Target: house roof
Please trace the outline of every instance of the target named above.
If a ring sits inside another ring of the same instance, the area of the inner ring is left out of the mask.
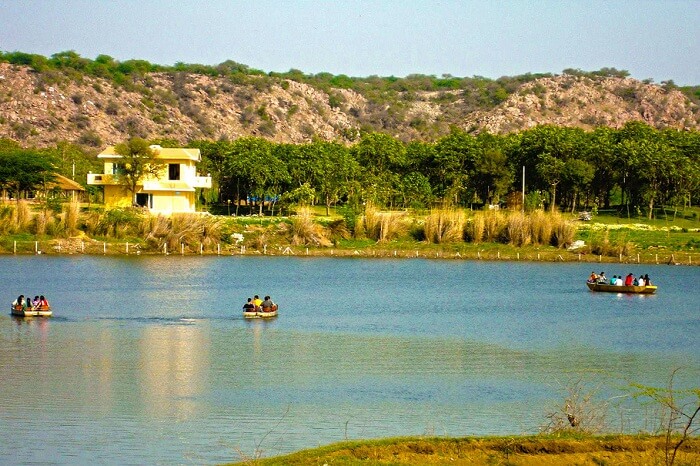
[[[193,148],[166,148],[156,145],[152,145],[151,148],[159,159],[174,160],[191,160],[197,162],[201,161],[201,154],[199,149]],[[114,146],[109,146],[98,155],[98,158],[121,158],[122,156],[116,153]]]
[[[54,174],[55,178],[54,182],[48,183],[48,187],[51,188],[57,187],[65,191],[85,191],[85,188],[78,183],[74,181],[59,174]]]

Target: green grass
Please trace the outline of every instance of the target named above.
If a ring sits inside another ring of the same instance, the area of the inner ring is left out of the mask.
[[[246,456],[243,452],[239,453],[241,464],[265,466],[288,465],[333,465],[338,466],[361,465],[416,465],[439,464],[470,465],[528,465],[613,464],[663,464],[664,454],[664,438],[659,436],[637,435],[615,435],[597,436],[566,432],[556,435],[497,437],[471,437],[461,438],[439,437],[408,437],[358,441],[347,441],[277,457],[263,459]],[[677,459],[677,464],[696,464],[700,457],[700,438],[695,437],[688,439]]]

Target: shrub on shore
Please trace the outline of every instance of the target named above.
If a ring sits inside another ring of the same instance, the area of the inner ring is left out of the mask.
[[[368,203],[363,214],[358,217],[355,230],[355,238],[361,238],[366,237],[374,240],[380,242],[388,241],[399,237],[407,232],[407,225],[405,224],[406,212],[381,212],[373,205]]]
[[[428,242],[437,244],[458,242],[463,240],[465,224],[465,216],[463,210],[451,209],[435,209],[427,216],[424,226],[424,237]]]
[[[327,233],[324,227],[314,222],[309,208],[301,208],[296,215],[291,218],[289,241],[293,245],[313,245],[326,247],[332,244],[328,238]]]

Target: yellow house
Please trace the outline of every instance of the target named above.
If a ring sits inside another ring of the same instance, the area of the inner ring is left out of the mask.
[[[104,186],[104,202],[107,207],[125,207],[136,205],[148,208],[151,213],[165,214],[195,212],[195,188],[211,188],[211,177],[198,176],[196,169],[196,163],[201,161],[200,149],[190,148],[163,148],[157,145],[149,146],[164,166],[155,177],[149,176],[140,181],[133,200],[129,191],[119,180],[120,162],[122,156],[116,153],[113,146],[108,147],[97,156],[104,161],[104,174],[88,174],[88,185]]]

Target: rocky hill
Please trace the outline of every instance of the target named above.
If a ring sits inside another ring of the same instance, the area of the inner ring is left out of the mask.
[[[369,90],[362,92],[346,88],[319,87],[292,79],[273,79],[266,76],[250,76],[243,82],[220,76],[181,72],[149,72],[119,84],[110,79],[53,70],[38,72],[27,66],[0,62],[0,136],[15,139],[26,145],[46,146],[62,140],[98,147],[123,141],[130,136],[171,139],[182,143],[197,139],[232,139],[253,134],[278,142],[306,142],[315,138],[353,142],[362,131],[383,131],[405,140],[434,140],[456,126],[472,132],[506,133],[548,123],[589,129],[602,125],[618,127],[631,120],[640,120],[658,128],[668,127],[694,129],[700,128],[700,109],[686,95],[673,87],[641,82],[630,78],[571,75],[545,76],[522,83],[496,101],[477,105],[471,91],[459,89],[433,91],[407,90]]]

